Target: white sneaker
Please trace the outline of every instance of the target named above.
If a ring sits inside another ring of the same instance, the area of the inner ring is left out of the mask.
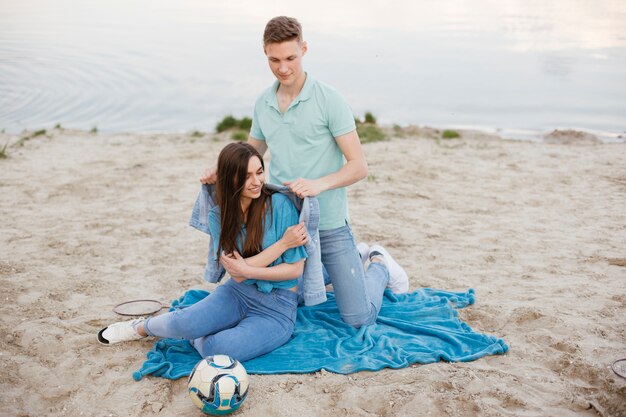
[[[97,336],[99,343],[106,345],[115,344],[121,342],[141,339],[145,337],[139,334],[135,329],[136,325],[146,320],[143,318],[139,318],[131,321],[118,322],[102,329]]]
[[[391,289],[391,291],[397,294],[406,293],[409,288],[408,276],[405,271],[381,245],[374,245],[370,247],[368,258],[379,256],[377,253],[379,253],[389,271],[390,278],[387,287]]]
[[[368,244],[364,242],[360,242],[356,246],[360,256],[362,262],[364,267],[365,267],[367,260],[368,262],[368,257],[370,249],[369,245]]]

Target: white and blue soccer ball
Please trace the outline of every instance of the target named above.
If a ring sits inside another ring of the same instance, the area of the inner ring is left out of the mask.
[[[238,409],[246,398],[249,386],[248,374],[242,364],[236,360],[226,355],[206,356],[196,364],[188,379],[188,393],[195,405],[208,415],[223,415],[228,414]]]

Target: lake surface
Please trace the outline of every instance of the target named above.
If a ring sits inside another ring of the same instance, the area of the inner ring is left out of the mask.
[[[211,131],[224,115],[250,116],[256,96],[273,81],[262,50],[261,39],[266,20],[282,13],[300,18],[310,48],[303,65],[314,77],[336,87],[348,99],[357,117],[371,110],[381,123],[498,130],[507,136],[523,138],[560,127],[592,131],[606,140],[622,140],[626,129],[626,0],[414,1],[374,1],[367,5],[361,1],[232,1],[228,2],[143,0],[124,1],[34,0],[0,0],[0,128],[9,132],[52,127],[58,123],[67,127],[105,131]]]

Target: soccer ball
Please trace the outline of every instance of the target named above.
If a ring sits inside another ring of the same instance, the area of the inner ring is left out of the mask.
[[[197,363],[190,375],[188,381],[188,392],[194,404],[206,414],[217,415],[228,414],[238,409],[244,401],[247,395],[249,384],[248,374],[243,366],[236,360],[226,355],[206,356]]]

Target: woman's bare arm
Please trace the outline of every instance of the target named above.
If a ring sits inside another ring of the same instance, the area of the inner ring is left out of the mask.
[[[238,271],[236,275],[231,274],[232,278],[240,282],[246,279],[257,279],[271,281],[284,281],[299,278],[302,274],[304,266],[304,259],[294,263],[282,263],[278,265],[270,267],[259,267],[248,265],[246,261],[237,251],[231,254],[221,254],[220,261],[227,271],[230,269]]]

